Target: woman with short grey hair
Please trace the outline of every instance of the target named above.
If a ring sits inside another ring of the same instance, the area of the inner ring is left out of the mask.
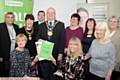
[[[107,23],[103,22],[99,23],[98,23],[95,30],[95,36],[96,38],[92,43],[87,55],[85,56],[89,57],[87,56],[91,57],[90,62],[90,72],[88,78],[88,80],[110,80],[112,72],[112,71],[114,68],[115,50],[114,46],[111,41],[110,38],[110,33],[108,28]]]

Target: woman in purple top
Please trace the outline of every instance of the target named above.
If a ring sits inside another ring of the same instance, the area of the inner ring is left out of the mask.
[[[72,14],[71,19],[70,21],[71,25],[67,27],[65,31],[66,31],[66,49],[68,47],[68,43],[71,37],[78,37],[81,41],[83,37],[83,28],[79,26],[80,18],[80,17],[77,13],[73,13],[75,14]]]

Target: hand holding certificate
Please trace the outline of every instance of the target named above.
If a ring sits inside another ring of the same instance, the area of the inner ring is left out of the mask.
[[[44,40],[41,39],[37,42],[36,43],[37,50],[38,56],[39,61],[40,60],[45,60],[43,59],[50,60],[51,55],[52,57],[52,52],[54,45],[54,43]]]

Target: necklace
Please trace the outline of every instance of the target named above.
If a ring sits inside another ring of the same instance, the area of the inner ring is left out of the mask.
[[[31,40],[32,40],[33,28],[32,31],[29,32],[29,31],[25,29],[25,31],[28,35],[28,39]]]
[[[57,20],[55,23],[51,26],[53,27],[49,27],[48,22],[49,21],[46,21],[46,25],[48,30],[47,29],[47,34],[48,36],[52,36],[53,34],[53,30],[56,25],[58,22]]]

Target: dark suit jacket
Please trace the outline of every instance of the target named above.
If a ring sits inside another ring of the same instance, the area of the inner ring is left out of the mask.
[[[35,21],[34,24],[34,26],[37,26],[41,24],[42,22],[39,24],[38,21]]]
[[[4,58],[3,59],[3,61],[9,61],[10,53],[10,48],[11,44],[10,37],[8,32],[6,23],[0,23],[0,57]],[[19,27],[15,24],[13,24],[13,26],[16,32],[17,35],[18,33]]]
[[[39,25],[37,20],[35,23],[34,21],[34,26],[38,26]]]
[[[39,25],[37,20],[36,23],[35,21],[33,25],[35,33],[36,34],[38,34],[38,28],[40,24]]]
[[[53,50],[53,52],[52,53],[54,58],[57,59],[58,54],[60,54],[64,53],[65,43],[65,28],[64,23],[63,23],[59,21],[58,22],[55,26],[53,30],[53,34],[51,38],[51,42],[55,43]],[[48,40],[49,42],[47,32],[47,28],[46,21],[42,23],[39,25],[39,26],[37,38],[37,40],[40,39]],[[54,21],[57,22],[57,20]]]
[[[9,60],[10,56],[10,52],[11,42],[7,27],[6,23],[0,23],[0,58],[3,58],[3,61],[0,62],[0,76],[3,77],[8,77],[9,76],[9,72],[10,62]],[[19,27],[17,25],[13,24],[13,26],[16,32],[17,35],[18,33]]]

